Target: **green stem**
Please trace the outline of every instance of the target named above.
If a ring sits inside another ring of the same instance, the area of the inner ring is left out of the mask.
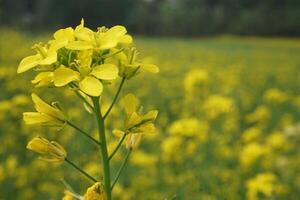
[[[75,90],[75,94],[88,106],[91,110],[94,110],[93,106],[80,94],[77,90]]]
[[[109,157],[109,160],[111,160],[120,147],[127,135],[127,133],[124,133],[118,144],[114,150]]]
[[[103,117],[104,120],[108,115],[116,102],[117,99],[123,86],[126,79],[127,78],[123,77],[120,84],[115,96],[114,97],[114,98],[110,106],[106,112]]]
[[[85,136],[98,145],[101,146],[101,143],[95,139],[87,133],[78,127],[76,125],[69,121],[66,122],[66,123],[73,128]]]
[[[97,180],[83,170],[71,161],[69,159],[65,158],[65,161],[77,170],[87,177],[94,182],[97,182]]]
[[[99,138],[101,141],[100,151],[102,160],[103,171],[104,175],[104,188],[106,192],[108,200],[112,200],[112,196],[110,184],[111,184],[110,175],[110,166],[108,156],[106,140],[105,129],[104,123],[104,119],[102,116],[100,109],[99,101],[99,97],[93,97],[92,100],[93,100],[94,108],[95,113],[98,127]]]
[[[118,171],[115,179],[111,187],[111,189],[112,191],[119,178],[121,174],[124,169],[124,168],[126,165],[129,157],[132,151],[132,149],[129,149],[127,152],[126,156],[125,157],[121,166]]]

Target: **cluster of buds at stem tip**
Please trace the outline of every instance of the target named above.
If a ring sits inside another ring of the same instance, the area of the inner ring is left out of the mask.
[[[40,97],[33,93],[32,95],[32,99],[34,103],[34,106],[37,112],[24,112],[23,114],[23,118],[26,124],[39,124],[53,126],[62,126],[67,121],[67,117],[66,115],[61,109],[57,102],[53,103],[50,105],[41,99]]]
[[[126,137],[125,144],[127,149],[132,149],[136,148],[139,144],[141,140],[141,138],[143,134],[153,133],[157,132],[154,123],[155,119],[157,118],[158,112],[157,110],[152,110],[148,112],[145,114],[143,114],[141,105],[139,107],[139,102],[137,98],[132,94],[127,94],[123,99],[122,101],[125,109],[126,114],[127,114],[125,122],[125,129],[124,131],[116,129],[112,132],[116,135],[119,136],[126,134],[127,138]]]
[[[38,136],[38,137],[33,138],[27,145],[26,148],[41,155],[40,158],[40,159],[51,162],[63,162],[65,159],[67,155],[67,153],[66,151],[61,145],[54,141],[49,141],[46,139]]]

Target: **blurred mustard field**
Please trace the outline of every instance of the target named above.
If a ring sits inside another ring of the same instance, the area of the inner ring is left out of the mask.
[[[151,38],[137,37],[134,41],[145,61],[156,64],[160,69],[159,74],[143,73],[139,74],[136,79],[128,80],[124,85],[122,95],[133,91],[143,104],[145,110],[159,109],[159,114],[156,122],[157,132],[150,134],[145,134],[139,147],[133,150],[129,162],[114,189],[114,199],[127,200],[237,200],[241,199],[254,200],[266,199],[273,200],[289,199],[294,200],[299,199],[300,191],[300,39],[295,39],[236,37],[223,37],[192,39],[164,38]],[[97,128],[93,117],[86,111],[74,93],[69,90],[46,89],[34,88],[30,82],[34,77],[34,73],[17,74],[17,67],[22,58],[34,54],[30,47],[37,42],[49,40],[51,34],[28,34],[15,31],[2,29],[0,33],[0,82],[1,86],[0,103],[0,200],[53,200],[62,199],[68,184],[81,195],[92,184],[69,165],[50,163],[39,160],[35,154],[26,149],[27,142],[39,135],[60,142],[66,149],[70,158],[95,178],[100,179],[99,168],[100,159],[97,148],[84,137],[68,126],[56,128],[26,125],[22,119],[22,112],[34,110],[30,93],[37,93],[47,100],[59,100],[73,121],[97,139]],[[119,140],[111,131],[122,127],[122,104],[118,101],[107,120],[108,148],[111,153]],[[119,84],[113,82],[103,91],[106,95],[101,109],[107,109]],[[125,148],[121,146],[121,151],[117,153],[112,164],[112,173],[116,174],[125,154]]]

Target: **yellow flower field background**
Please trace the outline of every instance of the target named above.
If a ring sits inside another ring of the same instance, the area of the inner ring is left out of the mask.
[[[158,66],[161,71],[157,74],[141,74],[136,78],[126,82],[121,95],[133,91],[145,106],[144,110],[159,109],[159,115],[156,122],[158,131],[144,136],[140,146],[134,150],[126,168],[114,190],[114,199],[127,200],[169,200],[173,199],[198,200],[244,199],[251,200],[268,199],[272,200],[289,199],[299,199],[300,193],[300,39],[294,39],[239,37],[223,37],[193,39],[137,37],[134,42],[145,60]],[[99,178],[100,160],[95,146],[68,126],[59,129],[25,125],[22,119],[22,112],[33,109],[31,93],[36,91],[48,100],[58,100],[63,103],[71,119],[97,138],[97,126],[90,126],[94,118],[87,112],[74,94],[68,90],[46,90],[35,88],[29,83],[35,73],[17,74],[17,68],[21,58],[33,54],[29,47],[38,42],[47,40],[49,34],[28,34],[4,28],[0,32],[0,82],[1,86],[0,103],[0,200],[62,199],[65,188],[64,180],[78,192],[84,193],[90,182],[66,164],[60,165],[49,163],[36,159],[36,155],[26,150],[26,143],[35,136],[42,135],[50,139],[59,141],[66,148],[69,157],[93,176]],[[116,137],[111,130],[121,128],[123,121],[119,100],[108,119],[107,133],[112,138]],[[107,98],[102,109],[107,109],[118,85],[110,84],[104,92]],[[116,172],[126,152],[120,152],[116,156],[112,171]],[[108,146],[112,152],[117,140],[109,140]]]

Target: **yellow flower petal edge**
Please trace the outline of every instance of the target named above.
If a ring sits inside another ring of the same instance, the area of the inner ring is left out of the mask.
[[[118,67],[112,64],[101,64],[103,65],[99,65],[94,68],[91,73],[93,75],[99,79],[105,80],[109,80],[116,79],[118,76]]]
[[[103,86],[101,82],[97,79],[91,76],[86,76],[84,79],[79,82],[79,87],[81,90],[82,91],[88,95],[93,96],[99,96],[101,95],[103,90]]]
[[[79,79],[80,75],[79,73],[71,69],[64,66],[60,66],[59,68],[54,71],[54,84],[57,88],[58,87],[64,86],[73,81]]]

